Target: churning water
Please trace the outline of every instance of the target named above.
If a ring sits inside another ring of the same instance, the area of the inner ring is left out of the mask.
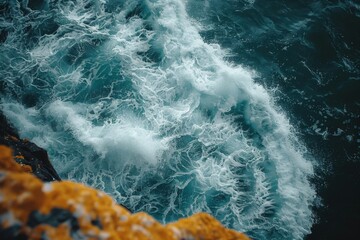
[[[102,190],[133,211],[144,211],[165,223],[202,211],[210,213],[228,227],[245,232],[255,239],[301,239],[309,233],[315,218],[312,210],[316,197],[315,189],[309,182],[314,173],[311,157],[285,113],[274,101],[282,94],[267,82],[266,70],[272,67],[266,62],[258,63],[257,67],[251,67],[255,61],[248,49],[253,49],[256,41],[231,40],[238,34],[244,37],[244,33],[262,36],[272,25],[264,18],[256,19],[254,26],[248,23],[256,14],[255,1],[109,0],[16,0],[0,1],[1,51],[0,65],[2,101],[1,105],[5,114],[19,130],[22,137],[26,137],[48,150],[51,160],[62,178],[78,181]],[[307,21],[284,19],[286,24],[291,24],[293,32],[306,27]],[[246,18],[237,18],[236,14],[243,14]],[[311,71],[305,60],[302,65]],[[313,129],[324,134],[316,125]],[[263,26],[252,31],[256,24]],[[318,73],[318,81],[322,81],[322,76]]]

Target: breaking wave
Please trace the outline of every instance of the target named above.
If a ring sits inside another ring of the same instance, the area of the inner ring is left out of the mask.
[[[91,0],[27,1],[20,2],[10,1],[2,5],[1,22],[4,32],[1,46],[0,73],[4,82],[1,87],[4,93],[1,105],[5,113],[23,135],[48,150],[55,167],[63,178],[79,181],[103,190],[133,211],[145,211],[161,221],[168,222],[202,211],[209,212],[228,227],[243,231],[256,239],[301,239],[310,232],[313,221],[311,209],[315,196],[314,190],[309,182],[313,169],[311,162],[305,159],[306,150],[297,139],[287,118],[274,104],[271,93],[252,79],[256,73],[241,66],[236,66],[225,61],[226,52],[217,45],[204,42],[199,33],[203,26],[189,18],[183,0],[134,1]]]

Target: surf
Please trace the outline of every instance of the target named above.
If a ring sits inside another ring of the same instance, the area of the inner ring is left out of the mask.
[[[2,48],[13,49],[3,54],[8,57],[1,60],[7,93],[3,98],[1,105],[6,115],[20,131],[22,137],[27,137],[48,150],[55,167],[63,178],[82,182],[105,191],[133,211],[145,211],[164,223],[201,211],[209,212],[228,227],[243,231],[255,239],[301,239],[309,232],[314,220],[311,210],[316,194],[308,179],[314,174],[312,162],[306,159],[306,149],[299,141],[285,114],[275,105],[271,92],[254,81],[255,72],[226,61],[227,52],[215,44],[206,43],[199,34],[201,24],[190,18],[186,11],[186,3],[180,0],[154,1],[51,1],[40,10],[29,10],[32,17],[22,16],[15,27],[16,31],[9,34]],[[25,37],[18,38],[29,21],[33,22],[33,30],[29,35],[34,41],[30,43]],[[55,31],[42,30],[41,21],[53,21]],[[16,13],[19,6],[12,6]]]

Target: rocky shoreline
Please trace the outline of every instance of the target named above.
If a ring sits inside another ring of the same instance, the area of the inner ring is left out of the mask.
[[[58,174],[52,165],[49,159],[48,155],[46,151],[35,144],[26,139],[21,139],[18,133],[11,125],[0,110],[0,145],[4,145],[10,147],[13,151],[14,155],[14,159],[20,164],[26,165],[30,167],[33,174],[43,181],[59,181],[61,180]]]
[[[51,164],[46,151],[28,140],[19,138],[18,134],[0,111],[0,237],[6,239],[57,239],[61,240],[80,239],[136,239],[141,240],[145,239],[152,240],[220,240],[250,240],[246,235],[227,228],[207,213],[198,213],[191,216],[166,225],[161,224],[147,214],[142,212],[133,214],[126,208],[118,204],[109,196],[104,193],[81,184],[68,181],[62,181]]]

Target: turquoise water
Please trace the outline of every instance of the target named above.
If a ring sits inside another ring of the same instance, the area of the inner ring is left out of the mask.
[[[248,52],[256,44],[232,40],[244,33],[264,35],[266,28],[248,32],[246,18],[236,23],[236,10],[246,11],[243,16],[249,16],[256,1],[212,1],[150,0],[146,1],[84,0],[38,1],[1,1],[1,21],[0,70],[2,99],[1,106],[5,114],[19,130],[22,137],[26,137],[47,149],[55,167],[63,179],[71,179],[105,191],[134,212],[146,211],[164,224],[203,210],[210,213],[228,227],[245,232],[255,239],[302,239],[309,233],[316,218],[312,210],[318,198],[314,186],[309,180],[314,177],[314,158],[304,142],[291,114],[286,113],[287,105],[278,100],[281,94],[267,73],[273,68],[266,62],[256,62],[261,54]],[[267,21],[259,19],[258,25],[267,27]],[[227,29],[232,23],[239,27]],[[292,25],[302,27],[300,22]]]

